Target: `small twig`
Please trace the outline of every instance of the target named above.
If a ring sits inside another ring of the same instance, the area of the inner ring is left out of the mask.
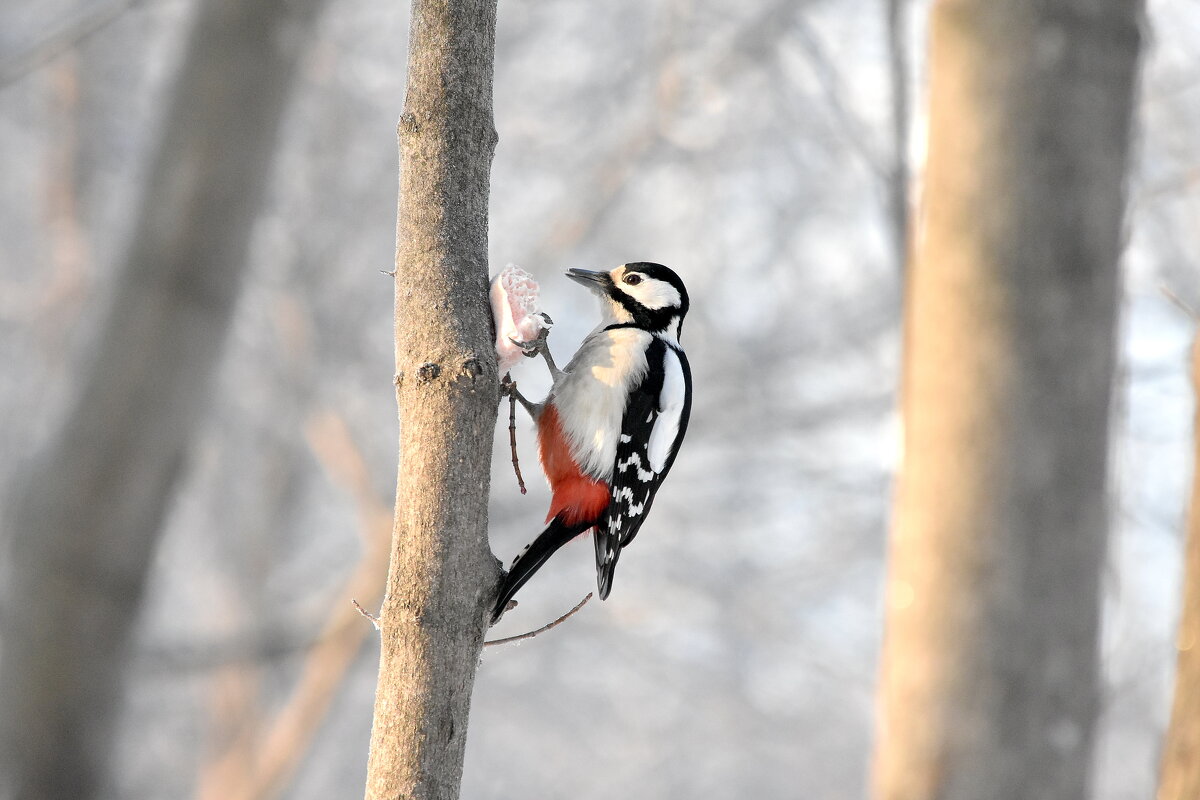
[[[1167,298],[1195,322],[1200,322],[1200,314],[1174,292],[1172,289],[1165,285],[1161,285],[1160,289]]]
[[[14,56],[6,59],[0,65],[0,88],[4,88],[68,51],[77,47],[90,37],[100,32],[142,0],[116,0],[87,13],[81,14],[58,25],[56,29],[47,32],[41,39]]]
[[[367,610],[356,600],[352,598],[351,602],[360,614],[369,621],[371,622],[376,631],[381,631],[380,621],[378,617]]]
[[[508,429],[509,433],[512,463],[521,494],[526,495],[527,491],[520,468],[517,450],[516,427],[516,416],[515,409],[516,403],[515,382],[511,380],[510,374],[506,373],[504,383],[509,399],[510,408]]]
[[[484,647],[496,645],[501,645],[529,639],[548,631],[557,626],[578,612],[593,597],[593,593],[589,592],[580,602],[564,615],[536,630],[522,634],[484,642]]]
[[[513,468],[516,476],[521,494],[525,495],[527,491],[520,468],[517,450],[516,429],[516,417],[515,412],[516,400],[515,395],[510,395],[509,400],[510,407],[509,422],[509,434]]]

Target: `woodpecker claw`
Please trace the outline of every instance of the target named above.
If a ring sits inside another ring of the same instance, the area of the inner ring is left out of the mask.
[[[525,357],[530,358],[536,357],[544,351],[545,346],[549,332],[547,328],[543,328],[535,339],[528,341],[520,341],[510,337],[509,341],[521,350]]]
[[[545,321],[545,325],[534,340],[525,342],[510,338],[510,342],[521,350],[525,357],[530,358],[540,356],[544,359],[551,374],[552,380],[557,381],[563,373],[557,367],[546,343],[549,333],[549,327],[553,325],[552,319],[543,312],[539,312]],[[528,410],[529,404],[522,400]]]

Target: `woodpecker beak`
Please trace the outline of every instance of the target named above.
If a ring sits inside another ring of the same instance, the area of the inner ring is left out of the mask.
[[[607,295],[612,284],[612,280],[608,272],[594,271],[572,268],[566,272],[567,277],[579,283],[595,293],[602,295]]]

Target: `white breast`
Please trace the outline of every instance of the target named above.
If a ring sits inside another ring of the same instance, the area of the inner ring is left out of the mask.
[[[639,329],[624,328],[610,331],[599,330],[589,335],[566,368],[564,375],[555,383],[551,393],[573,456],[584,472],[602,481],[611,479],[627,396],[631,388],[641,381],[647,370],[646,351],[651,335]]]

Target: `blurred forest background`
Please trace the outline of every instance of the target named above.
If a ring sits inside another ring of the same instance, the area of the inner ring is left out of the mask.
[[[623,560],[617,591],[542,639],[485,651],[475,690],[464,797],[796,797],[837,800],[866,794],[882,624],[885,541],[898,434],[896,405],[904,233],[897,198],[918,197],[924,133],[926,2],[900,0],[501,2],[497,40],[491,255],[494,270],[512,260],[539,277],[560,363],[595,322],[592,299],[560,276],[565,267],[607,268],[631,260],[661,261],[682,273],[694,301],[683,336],[696,376],[696,404],[685,450],[658,499],[654,519]],[[303,48],[261,207],[239,212],[252,227],[241,289],[212,392],[197,423],[153,560],[120,704],[112,797],[315,798],[357,795],[364,781],[377,657],[374,634],[349,603],[377,604],[386,565],[397,442],[392,373],[392,282],[396,179],[395,127],[403,100],[407,5],[347,1],[272,32]],[[187,0],[46,0],[0,7],[0,472],[6,503],[81,391],[118,271],[128,257],[198,3]],[[1164,285],[1195,306],[1200,300],[1200,7],[1190,0],[1151,3],[1128,224],[1112,510],[1103,657],[1106,692],[1095,765],[1097,799],[1151,797],[1174,664],[1190,410],[1184,355],[1192,324],[1159,291]],[[493,549],[505,563],[539,531],[547,497],[536,472],[530,425],[519,422],[530,495],[516,491],[503,425],[497,431],[491,512]],[[528,630],[564,612],[594,584],[591,545],[567,547],[525,590],[495,636]],[[546,385],[533,365],[517,375],[532,396]],[[32,612],[9,601],[3,620]]]

